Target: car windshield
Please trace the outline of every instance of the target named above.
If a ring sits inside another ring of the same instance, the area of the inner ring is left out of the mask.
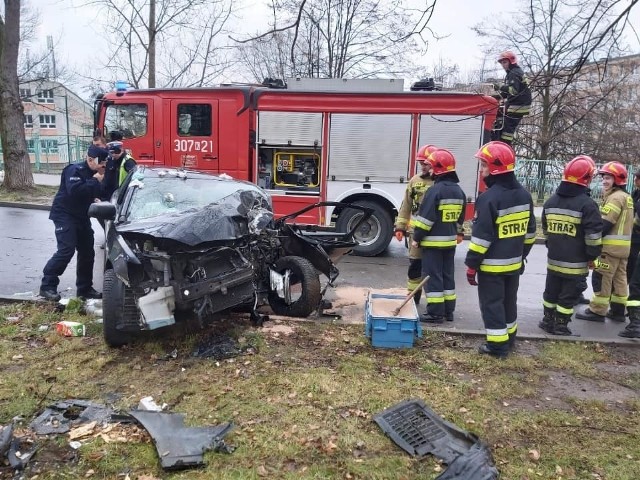
[[[137,220],[168,214],[180,213],[190,210],[201,209],[211,204],[217,203],[221,200],[241,190],[250,190],[252,185],[245,185],[238,182],[203,178],[178,178],[173,176],[136,178],[135,175],[128,188],[134,188],[129,209],[128,221]]]

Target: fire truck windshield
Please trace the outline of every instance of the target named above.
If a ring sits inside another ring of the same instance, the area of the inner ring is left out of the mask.
[[[147,105],[143,104],[115,104],[107,106],[104,123],[104,133],[107,137],[110,131],[120,131],[124,138],[134,138],[143,136],[147,133],[148,121],[148,114]]]

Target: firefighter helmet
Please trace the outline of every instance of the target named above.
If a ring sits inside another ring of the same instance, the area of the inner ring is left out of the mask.
[[[426,162],[428,157],[431,153],[437,149],[437,147],[433,145],[429,144],[425,145],[424,145],[419,148],[416,156],[416,160],[421,163],[422,163]]]
[[[562,181],[576,184],[584,186],[588,186],[591,182],[596,171],[595,163],[590,156],[583,155],[579,155],[567,163],[564,169]]]
[[[495,175],[513,172],[515,167],[515,153],[509,145],[503,142],[497,141],[491,141],[480,148],[474,156],[482,162],[485,162],[488,166],[490,175]]]
[[[603,165],[598,172],[599,174],[604,175],[604,174],[611,175],[614,179],[615,185],[620,186],[626,186],[628,173],[624,165],[619,162],[609,162]]]
[[[430,164],[432,168],[432,174],[436,176],[455,171],[456,167],[456,162],[452,153],[445,149],[436,149],[428,156],[427,160]]]
[[[510,65],[517,64],[517,58],[515,54],[511,51],[505,51],[501,53],[500,53],[498,57],[497,62],[501,62],[503,60],[508,60],[510,64]]]

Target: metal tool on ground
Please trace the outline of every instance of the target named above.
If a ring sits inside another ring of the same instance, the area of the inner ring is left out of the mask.
[[[407,296],[399,307],[398,307],[392,312],[393,316],[398,316],[402,308],[414,297],[417,292],[419,292],[421,288],[425,285],[429,278],[429,276],[426,276],[412,292],[407,295]]]

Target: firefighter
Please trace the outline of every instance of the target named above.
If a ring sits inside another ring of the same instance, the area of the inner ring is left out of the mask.
[[[639,213],[640,209],[640,169],[634,173],[634,189],[631,194],[634,207],[634,225],[632,231],[630,252],[627,264],[627,280],[630,284],[634,272],[637,258],[640,251],[640,217]]]
[[[414,229],[412,247],[422,249],[422,274],[429,277],[425,290],[427,298],[427,309],[421,320],[428,323],[443,323],[445,319],[452,322],[456,301],[454,269],[455,246],[462,241],[463,235],[462,228],[466,205],[466,196],[458,184],[459,179],[456,173],[456,162],[452,153],[444,149],[437,149],[430,154],[427,159],[431,166],[431,174],[435,184],[425,194],[417,214],[412,217],[411,224]]]
[[[427,159],[428,155],[438,148],[432,145],[423,145],[417,152],[416,159],[420,166],[420,172],[413,176],[408,182],[402,202],[395,223],[395,236],[397,240],[401,242],[406,236],[411,237],[411,231],[410,224],[411,216],[416,213],[421,204],[425,191],[430,188],[433,183],[430,176],[431,167]],[[407,275],[407,289],[410,294],[419,284],[422,280],[422,253],[419,247],[414,247],[411,238],[409,238],[409,265]],[[415,305],[419,304],[421,296],[421,290],[414,297]]]
[[[630,249],[633,220],[633,201],[630,195],[626,192],[627,172],[625,166],[618,162],[608,162],[597,172],[601,175],[604,193],[603,204],[600,209],[603,225],[602,251],[600,257],[593,262],[592,287],[595,293],[585,311],[576,314],[576,318],[589,321],[604,322],[606,316],[615,321],[626,322],[625,310],[628,294],[628,287],[626,273],[626,268]]]
[[[536,229],[532,197],[517,180],[514,173],[515,163],[515,153],[509,145],[498,141],[492,141],[481,147],[474,156],[479,159],[481,174],[488,189],[477,199],[470,244],[465,261],[467,267],[467,279],[470,285],[477,285],[480,309],[486,332],[486,342],[479,349],[479,353],[504,359],[514,345],[517,332],[517,293],[519,285],[519,276],[524,270],[524,261],[535,241]]]
[[[510,51],[505,51],[499,55],[497,60],[506,72],[505,80],[502,85],[495,84],[493,88],[497,90],[502,102],[502,108],[496,121],[496,125],[491,135],[491,140],[499,140],[510,145],[512,144],[516,129],[523,117],[529,114],[532,101],[532,96],[529,81],[522,69],[517,63],[516,55]]]
[[[602,232],[603,224],[596,202],[588,195],[588,188],[596,172],[595,162],[587,155],[579,155],[565,165],[562,181],[555,193],[544,203],[542,215],[542,226],[548,251],[547,256],[547,272],[545,290],[543,294],[544,316],[538,327],[551,334],[562,335],[572,335],[568,325],[574,312],[573,308],[580,294],[580,286],[588,274],[588,264],[600,255],[602,247]]]

